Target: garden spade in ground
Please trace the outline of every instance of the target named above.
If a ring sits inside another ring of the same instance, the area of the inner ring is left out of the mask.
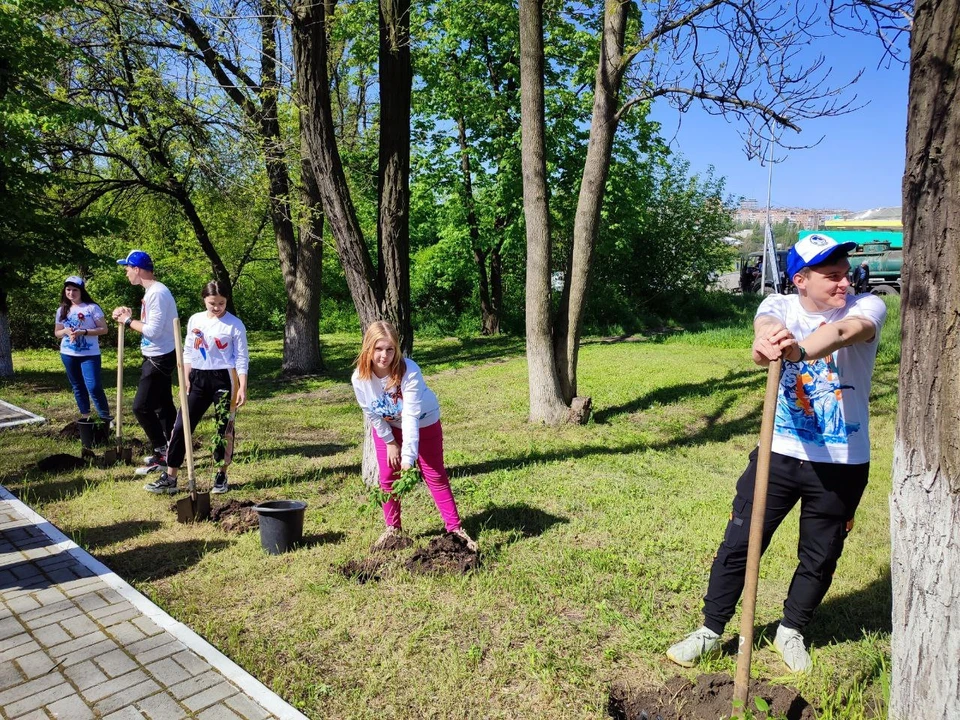
[[[749,538],[742,607],[738,657],[733,696],[733,718],[744,717],[747,706],[758,581],[772,444],[778,390],[782,364],[781,359],[769,363],[763,410]]]
[[[178,522],[184,523],[208,520],[210,513],[210,492],[198,493],[196,489],[194,465],[192,432],[187,399],[187,379],[184,372],[182,338],[179,317],[173,319],[176,348],[176,357],[178,374],[181,418],[184,435],[188,481],[188,496],[177,501]]]

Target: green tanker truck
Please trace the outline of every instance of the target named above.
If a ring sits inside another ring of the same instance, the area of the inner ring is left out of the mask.
[[[901,289],[901,274],[903,259],[902,249],[891,249],[890,242],[869,242],[862,245],[853,253],[849,255],[851,269],[855,269],[865,261],[868,262],[870,291],[876,295],[890,295],[899,294]]]

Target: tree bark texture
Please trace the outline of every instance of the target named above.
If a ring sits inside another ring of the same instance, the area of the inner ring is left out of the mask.
[[[410,124],[412,81],[410,50],[410,0],[380,0],[379,47],[380,133],[378,173],[378,280],[382,295],[381,315],[396,326],[400,334],[402,351],[408,357],[412,351],[413,333],[410,313],[409,222]]]
[[[326,218],[329,223],[350,292],[363,328],[379,318],[378,279],[352,203],[336,140],[327,67],[328,55],[324,5],[310,0],[295,0],[292,20],[294,59],[300,104],[303,109],[303,127]]]
[[[563,422],[567,414],[556,369],[552,333],[551,308],[551,242],[546,173],[544,88],[544,57],[542,8],[539,0],[519,0],[521,93],[521,122],[523,201],[526,230],[527,252],[525,313],[530,413],[530,420],[555,425]]]
[[[605,5],[600,57],[595,78],[594,101],[589,140],[574,223],[572,257],[565,281],[568,285],[554,333],[556,361],[563,401],[569,405],[577,394],[577,360],[594,250],[597,241],[605,187],[610,167],[614,138],[618,124],[617,115],[622,78],[627,65],[623,57],[623,46],[630,0],[608,0]]]
[[[304,375],[318,372],[322,366],[319,342],[319,282],[313,283],[319,272],[316,254],[317,242],[303,237],[298,241],[291,212],[291,184],[287,167],[278,114],[279,81],[277,70],[277,30],[278,6],[271,0],[263,2],[260,16],[261,36],[261,73],[259,95],[259,135],[266,165],[269,191],[269,207],[286,293],[283,364],[282,368],[284,375]]]
[[[6,290],[0,288],[0,377],[13,377],[14,371],[12,360],[12,346],[10,330],[7,298],[8,294]]]
[[[901,305],[902,329],[900,396],[891,499],[891,570],[893,589],[892,681],[889,716],[898,720],[943,720],[960,717],[960,426],[960,194],[960,0],[922,0],[916,4],[912,34],[906,168],[903,184],[904,261]]]

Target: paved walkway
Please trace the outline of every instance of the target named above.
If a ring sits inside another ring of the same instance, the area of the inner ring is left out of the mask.
[[[184,625],[177,622],[0,486],[0,718],[29,720],[105,718],[111,720],[178,720],[185,717],[206,720],[307,720],[302,715]]]

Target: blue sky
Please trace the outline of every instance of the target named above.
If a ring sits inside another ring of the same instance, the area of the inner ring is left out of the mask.
[[[784,133],[795,138],[794,144],[811,143],[824,136],[820,144],[812,148],[774,153],[782,162],[776,162],[773,173],[772,205],[859,210],[901,204],[901,181],[904,167],[908,69],[899,63],[889,63],[890,67],[877,67],[883,54],[879,39],[853,35],[824,39],[816,46],[833,68],[832,86],[849,81],[862,67],[864,74],[851,90],[865,106],[848,115],[806,121],[799,135],[787,129]],[[758,159],[748,160],[736,128],[723,118],[709,115],[700,108],[693,108],[682,116],[662,101],[657,102],[650,117],[662,123],[662,136],[690,162],[692,172],[702,172],[712,164],[717,174],[727,177],[727,190],[734,195],[757,199],[762,206],[766,203],[768,170]]]

